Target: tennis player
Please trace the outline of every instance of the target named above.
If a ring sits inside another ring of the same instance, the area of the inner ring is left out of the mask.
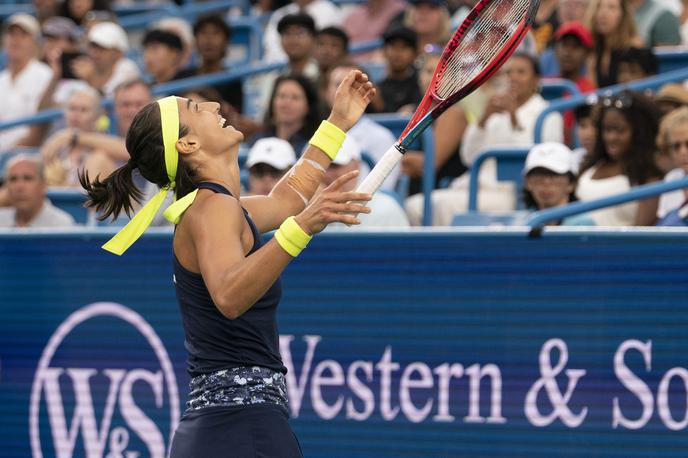
[[[365,74],[353,70],[338,88],[330,117],[320,125],[301,158],[267,196],[240,197],[240,172],[237,157],[242,134],[230,126],[225,127],[216,103],[198,104],[188,99],[168,97],[144,107],[134,120],[125,139],[131,160],[107,178],[91,182],[86,174],[79,177],[89,196],[89,205],[99,210],[104,218],[132,211],[132,199],[142,198],[132,180],[132,171],[137,168],[143,177],[159,186],[162,190],[137,213],[131,221],[102,248],[120,255],[146,230],[169,190],[174,190],[178,200],[165,211],[165,217],[177,224],[173,241],[175,286],[183,320],[191,379],[187,407],[173,439],[170,457],[302,457],[300,446],[289,425],[285,370],[279,353],[276,311],[281,295],[280,274],[313,236],[331,223],[359,224],[355,214],[369,210],[353,201],[370,201],[370,194],[339,191],[342,186],[356,178],[358,171],[346,174],[316,195],[322,176],[339,149],[347,131],[357,121],[376,92]],[[263,245],[261,233],[276,229],[275,236]]]

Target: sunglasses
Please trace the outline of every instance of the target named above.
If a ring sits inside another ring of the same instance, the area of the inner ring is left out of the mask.
[[[608,108],[615,108],[621,110],[621,109],[630,108],[633,104],[633,99],[631,95],[622,93],[616,95],[606,96],[601,99],[601,103],[603,107]]]

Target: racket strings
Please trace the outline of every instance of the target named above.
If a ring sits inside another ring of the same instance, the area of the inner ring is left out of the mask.
[[[449,60],[445,62],[444,75],[436,82],[435,93],[444,100],[464,87],[486,68],[488,64],[511,38],[524,21],[529,11],[530,1],[526,0],[494,0],[486,8],[467,29]]]

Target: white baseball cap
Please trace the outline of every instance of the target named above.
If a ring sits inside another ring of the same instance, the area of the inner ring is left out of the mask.
[[[573,152],[564,144],[553,142],[548,142],[534,145],[528,153],[525,163],[523,174],[525,175],[535,168],[543,168],[558,174],[577,173],[577,168],[575,164]]]
[[[258,139],[250,149],[246,163],[246,167],[251,167],[257,164],[262,163],[269,165],[278,170],[284,170],[296,163],[296,155],[294,150],[290,143],[282,139],[274,137]]]
[[[41,28],[39,23],[36,18],[29,14],[25,13],[16,13],[9,17],[5,25],[6,29],[14,25],[19,27],[29,34],[35,39],[39,36],[41,32]]]
[[[353,137],[347,136],[344,141],[335,159],[332,163],[338,165],[345,165],[349,164],[353,160],[360,161],[361,157],[361,149],[359,145]]]
[[[89,30],[88,37],[88,41],[101,47],[107,49],[116,49],[124,53],[129,49],[129,41],[126,33],[122,27],[112,22],[103,22],[96,24]]]

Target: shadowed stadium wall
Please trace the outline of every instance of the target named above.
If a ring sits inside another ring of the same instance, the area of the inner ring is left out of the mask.
[[[288,370],[292,423],[307,457],[525,456],[532,457],[684,457],[687,446],[688,326],[688,235],[679,232],[639,231],[546,231],[540,239],[528,238],[524,230],[491,232],[479,231],[320,234],[284,273],[284,297],[279,309],[282,355]],[[148,234],[122,258],[98,249],[108,236],[93,231],[63,234],[0,235],[0,457],[166,456],[174,423],[184,409],[187,382],[182,330],[172,282],[170,233]]]

